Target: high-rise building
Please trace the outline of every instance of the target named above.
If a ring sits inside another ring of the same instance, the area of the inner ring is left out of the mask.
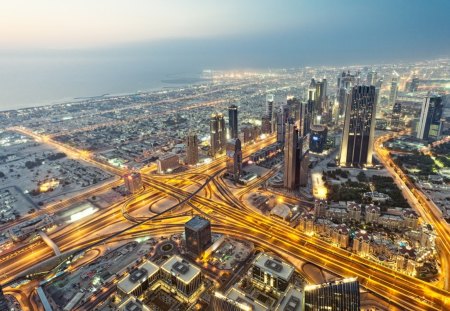
[[[199,256],[210,246],[212,242],[211,229],[211,225],[210,221],[206,219],[199,216],[195,216],[185,224],[185,232],[186,246],[187,252],[191,255],[195,256]]]
[[[197,164],[199,159],[198,144],[198,138],[196,134],[192,132],[190,132],[187,137],[186,140],[186,164],[192,165],[196,165]]]
[[[266,112],[272,122],[273,119],[273,109],[275,96],[272,94],[267,94],[266,99]]]
[[[242,156],[241,141],[238,139],[230,139],[227,143],[226,151],[227,159],[226,166],[227,164],[227,173],[232,176],[234,181],[238,181],[242,174]]]
[[[160,158],[156,161],[157,167],[157,172],[160,174],[169,173],[176,169],[180,167],[180,160],[178,155],[173,153],[168,153],[163,155],[159,157]]]
[[[143,186],[142,181],[141,174],[138,172],[133,172],[126,174],[123,176],[125,187],[127,188],[128,192],[132,194],[136,193],[140,190],[141,190]]]
[[[303,306],[302,310],[309,311],[325,310],[342,311],[360,311],[360,299],[359,284],[356,278],[343,279],[344,280],[316,285],[307,285],[304,289]]]
[[[427,140],[436,139],[440,136],[442,127],[442,118],[444,107],[443,101],[441,96],[432,95],[426,97],[423,102],[421,110],[420,117],[417,129],[417,138],[420,139]]]
[[[344,116],[347,98],[350,90],[356,83],[356,79],[357,79],[355,75],[350,74],[350,70],[346,72],[342,72],[342,73],[337,79],[337,92],[338,110],[338,114],[339,118],[343,117]]]
[[[398,89],[398,82],[399,76],[397,72],[395,70],[392,75],[391,86],[389,96],[389,105],[393,107],[395,103],[397,97]]]
[[[375,86],[369,86],[359,85],[352,88],[350,96],[348,96],[347,101],[344,125],[339,162],[341,166],[351,166],[372,165],[372,160],[374,137],[375,127],[376,103]]]
[[[391,121],[391,129],[396,131],[399,130],[400,126],[401,107],[401,103],[397,102],[396,102],[393,107]]]
[[[416,92],[418,89],[420,81],[418,77],[416,76],[414,76],[409,85],[409,91],[412,92]]]
[[[383,79],[381,77],[376,83],[375,94],[376,92],[376,106],[379,107],[380,105],[381,98],[380,95],[381,88],[383,83]]]
[[[313,125],[312,127],[311,125],[311,130],[309,142],[309,148],[311,152],[318,153],[322,153],[326,144],[327,138],[327,127],[323,125]]]
[[[286,122],[288,121],[290,113],[288,105],[281,105],[279,109],[276,114],[276,122],[277,142],[282,144],[284,143],[286,128]]]
[[[299,177],[296,175],[299,171],[299,167],[298,142],[299,138],[298,133],[298,129],[292,120],[288,120],[290,121],[286,125],[286,133],[284,149],[284,187],[294,191],[298,186],[298,181]]]
[[[234,139],[238,138],[238,108],[236,105],[232,105],[228,108],[229,120],[229,132],[230,136],[228,136],[232,139]]]
[[[367,85],[375,85],[375,83],[377,80],[377,72],[375,71],[369,71],[367,75]]]
[[[271,134],[272,132],[272,126],[271,121],[268,115],[263,115],[261,121],[261,132],[264,134]]]
[[[210,156],[214,156],[218,153],[223,152],[226,145],[226,134],[225,121],[222,114],[212,114],[210,121]]]
[[[299,137],[299,131],[292,118],[286,123],[286,129],[284,151],[284,187],[291,190],[296,190],[300,186],[306,186],[307,182],[309,161],[307,156],[307,152],[303,152],[303,137]]]
[[[322,117],[328,112],[327,105],[328,107],[327,98],[327,80],[322,78],[322,81],[316,81],[312,78],[310,85],[310,90],[315,87],[314,97],[313,116],[313,124],[320,124],[322,121]]]

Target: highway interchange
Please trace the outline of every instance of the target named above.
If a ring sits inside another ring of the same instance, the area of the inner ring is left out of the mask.
[[[315,237],[310,236],[278,220],[264,216],[251,210],[238,198],[260,184],[267,176],[255,181],[240,191],[238,197],[224,184],[220,173],[225,169],[225,157],[220,157],[205,165],[191,170],[189,174],[157,175],[151,173],[152,168],[142,171],[145,190],[130,197],[124,202],[119,202],[107,209],[102,210],[91,217],[65,227],[49,235],[63,252],[88,247],[104,240],[117,231],[114,240],[130,239],[136,236],[179,233],[183,230],[183,224],[186,220],[185,211],[190,208],[210,219],[215,232],[227,234],[244,238],[281,255],[309,262],[344,277],[357,277],[363,286],[377,295],[404,309],[411,310],[450,310],[450,292],[420,280],[395,271],[340,248],[335,247]],[[51,250],[43,241],[34,241],[12,252],[0,255],[0,282],[5,283],[10,281],[29,268],[54,256]],[[168,214],[175,217],[144,219],[131,216],[136,209],[167,197],[175,198],[179,202]],[[425,205],[421,205],[421,214],[426,220],[434,225],[439,234],[443,233],[445,238],[440,240],[446,254],[448,249],[448,227],[441,223],[437,215]],[[244,151],[244,157],[274,142],[273,136],[259,143],[248,146]],[[381,148],[376,148],[377,155],[384,161],[388,161]],[[32,306],[31,293],[27,292],[27,306]],[[6,288],[4,292],[17,294],[18,289]],[[105,232],[104,228],[111,228],[111,232]],[[187,191],[195,186],[197,191]],[[88,156],[87,161],[96,162]],[[381,140],[377,140],[377,146],[381,145]],[[77,156],[83,158],[81,151]],[[205,185],[198,189],[199,183]]]

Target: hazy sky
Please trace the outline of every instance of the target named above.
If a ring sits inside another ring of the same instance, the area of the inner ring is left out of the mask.
[[[309,65],[333,65],[391,63],[403,60],[418,60],[450,56],[450,0],[126,0],[0,0],[0,110],[16,108],[20,105],[32,105],[51,102],[63,98],[135,91],[161,87],[162,80],[176,76],[191,76],[199,73],[204,69],[259,69],[297,67]]]
[[[283,38],[287,40],[304,40],[302,44],[327,48],[327,40],[339,42],[342,46],[332,46],[339,50],[345,48],[346,41],[358,40],[358,49],[372,48],[375,40],[378,44],[398,42],[394,48],[406,45],[419,47],[434,41],[437,47],[449,47],[450,29],[450,0],[380,0],[372,1],[350,0],[278,0],[98,0],[3,0],[0,9],[0,49],[6,50],[95,48],[130,43],[149,42],[161,40],[192,39],[208,39],[257,38],[262,39],[266,36],[271,39],[277,38],[278,43],[284,43]]]

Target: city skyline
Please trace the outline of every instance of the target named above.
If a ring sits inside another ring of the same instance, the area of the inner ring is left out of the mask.
[[[0,311],[80,311],[190,311],[315,311],[319,310],[450,311],[450,41],[449,2],[408,0],[362,2],[354,0],[285,1],[207,2],[199,0],[147,1],[102,0],[19,2],[5,3],[0,28],[0,144]]]

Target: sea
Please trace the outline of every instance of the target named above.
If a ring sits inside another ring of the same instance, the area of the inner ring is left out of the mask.
[[[155,59],[140,57],[88,56],[84,55],[59,56],[57,54],[52,57],[48,55],[0,55],[0,111],[11,110],[67,102],[81,98],[110,94],[130,94],[138,92],[155,90],[205,82],[204,76],[202,74],[203,69],[201,65],[185,64],[174,59],[161,61]]]

